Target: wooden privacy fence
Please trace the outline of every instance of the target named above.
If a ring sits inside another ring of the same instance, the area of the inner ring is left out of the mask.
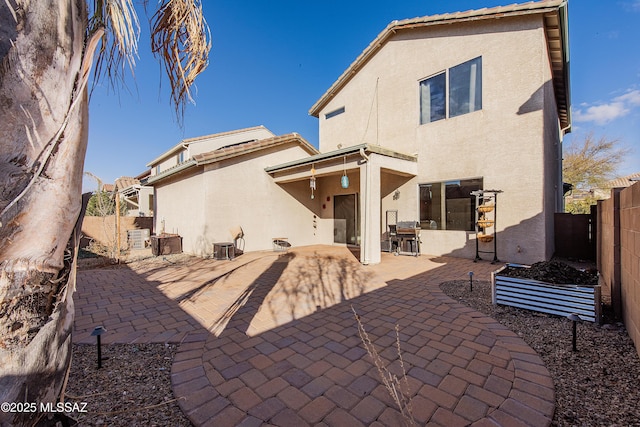
[[[554,218],[555,242],[555,256],[565,258],[570,258],[596,261],[596,246],[597,226],[595,206],[590,214],[555,213]]]
[[[504,268],[492,273],[492,303],[506,305],[535,311],[563,316],[567,316],[574,313],[579,315],[581,319],[601,323],[601,286],[590,287],[573,285],[556,285],[531,279],[515,278],[499,275]]]

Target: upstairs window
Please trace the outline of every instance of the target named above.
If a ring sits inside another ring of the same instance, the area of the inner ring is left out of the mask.
[[[333,117],[337,116],[345,112],[345,108],[344,106],[325,114],[325,119],[329,119]]]
[[[443,119],[446,117],[446,75],[444,72],[425,80],[420,83],[421,113],[421,118],[420,123],[423,124]]]
[[[453,117],[479,110],[482,108],[482,77],[481,56],[454,67],[449,70],[449,117]]]
[[[454,117],[482,109],[482,58],[478,57],[456,66],[420,82],[420,124],[425,124],[450,117]]]

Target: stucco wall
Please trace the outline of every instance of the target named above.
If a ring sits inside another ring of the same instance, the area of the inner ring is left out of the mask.
[[[314,243],[313,234],[313,212],[288,194],[286,190],[274,183],[272,179],[263,169],[268,166],[283,163],[309,155],[297,145],[285,149],[281,147],[263,151],[231,161],[205,166],[205,209],[209,214],[207,221],[211,229],[207,234],[212,241],[229,241],[230,237],[228,229],[237,225],[241,226],[245,233],[246,251],[271,249],[273,237],[288,237],[291,244],[296,246]]]
[[[265,167],[305,157],[309,154],[298,146],[278,147],[197,168],[197,173],[182,174],[156,185],[156,230],[160,230],[163,219],[166,232],[180,234],[183,238],[183,251],[201,256],[208,256],[212,254],[214,242],[232,242],[231,228],[241,226],[244,232],[245,251],[272,249],[272,237],[288,237],[291,244],[297,246],[318,243],[315,232],[313,215],[317,213],[317,205],[301,203],[304,190],[301,184],[280,186],[264,171]]]
[[[154,227],[157,234],[165,233],[178,234],[183,237],[183,251],[188,252],[192,251],[197,247],[206,247],[206,242],[203,242],[201,237],[206,230],[204,223],[205,216],[202,189],[204,177],[201,171],[195,171],[188,174],[178,175],[155,186],[155,206]]]
[[[398,151],[418,155],[418,176],[405,189],[424,183],[483,177],[485,189],[503,190],[498,199],[497,225],[499,258],[507,261],[530,263],[549,258],[553,252],[553,214],[557,206],[558,158],[560,139],[543,24],[540,17],[516,17],[488,22],[447,25],[397,34],[379,51],[327,105],[319,114],[321,152],[336,149],[338,144],[353,145],[363,142],[377,144]],[[483,89],[482,110],[422,125],[419,124],[419,81],[478,56],[482,56]],[[475,234],[470,232],[423,230],[424,253],[468,256],[475,253]],[[401,216],[418,216],[418,206],[408,200],[397,203],[404,209],[415,210]],[[343,106],[346,112],[328,119],[325,114]],[[383,210],[392,203],[383,199]]]

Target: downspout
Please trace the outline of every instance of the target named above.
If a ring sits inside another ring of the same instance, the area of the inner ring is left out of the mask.
[[[368,239],[370,224],[370,196],[371,172],[369,158],[365,153],[364,146],[358,150],[365,163],[364,200],[365,211],[363,217],[364,221],[362,233],[363,238],[361,240],[362,262],[364,265],[368,265],[370,261],[370,256],[368,246]]]
[[[561,129],[559,153],[560,157],[559,168],[558,175],[559,173],[559,183],[556,185],[559,185],[563,188],[560,190],[556,199],[557,206],[556,210],[559,212],[565,212],[565,200],[564,183],[563,164],[564,139],[567,130],[571,129],[571,124],[568,124],[566,127]]]
[[[181,145],[185,149],[186,153],[185,160],[189,159],[190,157],[190,145],[183,142]]]

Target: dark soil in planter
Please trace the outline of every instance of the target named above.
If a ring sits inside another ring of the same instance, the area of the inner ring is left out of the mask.
[[[535,263],[530,268],[514,267],[507,267],[498,274],[501,276],[536,280],[554,284],[573,284],[583,286],[596,286],[598,283],[598,277],[596,273],[591,271],[581,271],[562,262],[553,260],[553,261]]]

